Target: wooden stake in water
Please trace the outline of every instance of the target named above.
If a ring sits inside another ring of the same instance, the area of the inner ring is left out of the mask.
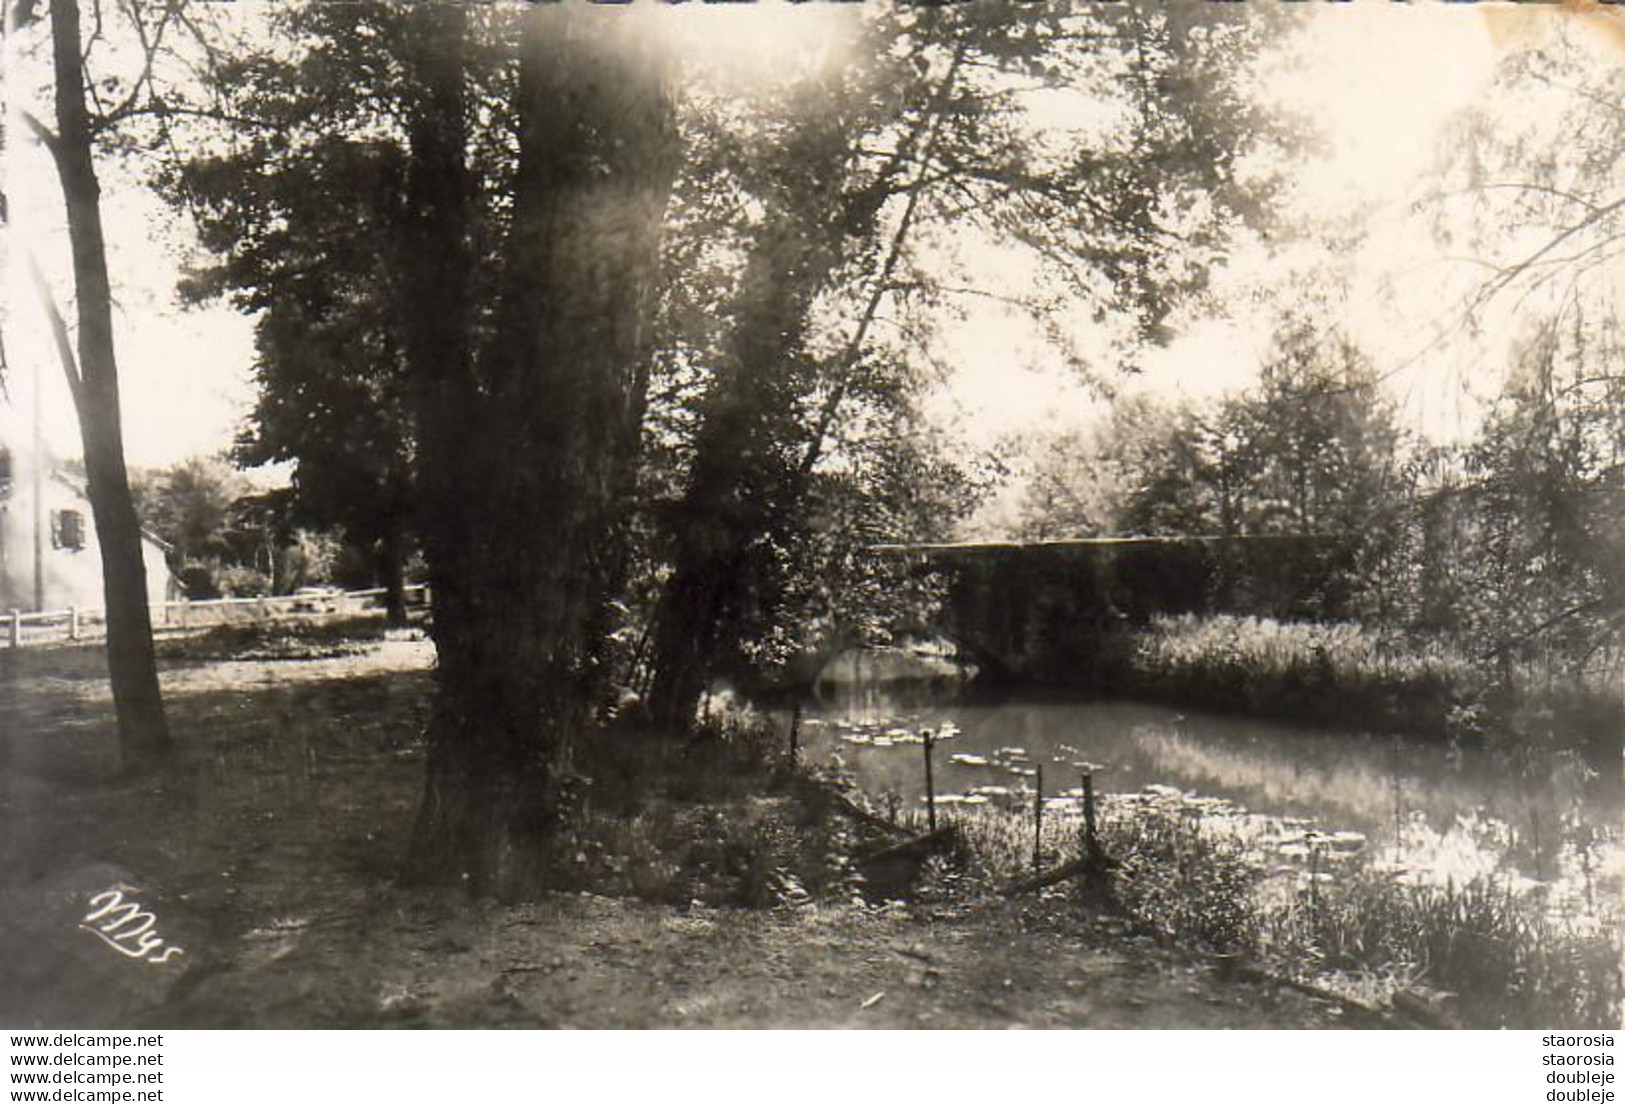
[[[1311,829],[1306,834],[1309,862],[1310,905],[1312,915],[1318,917],[1320,909],[1318,882],[1319,882],[1319,864],[1320,854],[1318,833]]]
[[[1036,767],[1034,802],[1034,826],[1033,865],[1035,872],[1041,870],[1042,827],[1043,817],[1043,769],[1041,764]]]
[[[934,834],[937,828],[934,791],[932,756],[934,743],[933,734],[930,729],[922,730],[924,756],[925,780],[928,816],[928,831]]]
[[[1402,794],[1400,774],[1400,750],[1399,737],[1397,733],[1393,737],[1392,752],[1392,764],[1391,777],[1394,801],[1394,855],[1396,864],[1403,861],[1403,841],[1404,835]]]
[[[799,727],[802,710],[801,704],[799,702],[794,706],[790,722],[788,738],[789,742],[789,756],[792,763],[798,759],[798,745]]]
[[[1086,856],[1092,859],[1100,853],[1096,824],[1096,812],[1092,776],[1092,771],[1085,770],[1081,775],[1081,782],[1085,828],[1084,842]]]

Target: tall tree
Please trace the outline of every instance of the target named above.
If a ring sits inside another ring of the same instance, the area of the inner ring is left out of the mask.
[[[1625,308],[1625,283],[1615,277],[1625,251],[1625,69],[1618,64],[1617,39],[1603,21],[1546,18],[1534,33],[1503,53],[1489,88],[1459,115],[1426,206],[1441,244],[1465,260],[1464,293],[1451,307],[1445,336],[1460,340],[1488,332],[1510,337],[1507,379],[1453,486],[1434,498],[1432,511],[1473,554],[1461,560],[1462,598],[1451,619],[1496,660],[1543,655],[1557,666],[1584,667],[1618,647],[1625,606],[1618,569],[1625,543],[1621,497],[1621,391],[1619,319]]]
[[[51,0],[49,15],[55,114],[55,131],[30,117],[32,128],[51,154],[63,192],[77,310],[76,340],[70,351],[62,319],[53,316],[60,354],[78,414],[89,494],[99,542],[106,607],[108,662],[123,759],[128,769],[148,768],[163,758],[169,746],[169,731],[156,672],[140,525],[132,500],[124,454],[117,357],[114,340],[112,300],[95,157],[96,129],[89,109],[85,55],[77,0]]]
[[[1505,387],[1480,436],[1466,453],[1469,482],[1459,498],[1468,511],[1467,531],[1461,546],[1472,551],[1465,564],[1472,585],[1464,592],[1459,624],[1487,659],[1539,659],[1549,672],[1584,673],[1598,661],[1618,663],[1608,652],[1625,628],[1625,499],[1620,476],[1625,467],[1625,381],[1606,370],[1625,350],[1617,320],[1591,321],[1579,316],[1538,329],[1518,350]]]
[[[531,891],[554,875],[552,844],[568,818],[574,788],[570,753],[603,696],[605,624],[625,564],[623,518],[647,387],[662,217],[678,157],[665,58],[651,35],[652,11],[554,4],[527,10],[435,2],[406,7],[384,3],[292,5],[277,17],[299,49],[236,58],[221,75],[245,139],[219,156],[194,160],[173,181],[173,195],[201,206],[210,243],[227,255],[218,280],[263,317],[260,335],[268,415],[315,407],[367,410],[366,426],[389,426],[391,451],[407,462],[414,516],[433,586],[433,632],[439,658],[427,780],[408,864],[412,877],[506,897]],[[320,457],[328,475],[358,471],[355,455]]]
[[[603,623],[622,571],[620,496],[635,452],[647,382],[661,223],[678,158],[666,63],[641,11],[540,6],[525,16],[517,84],[518,159],[496,316],[483,333],[468,325],[464,79],[460,57],[463,15],[455,5],[431,5],[422,12],[420,91],[411,125],[411,211],[422,248],[410,300],[420,309],[406,348],[419,389],[420,477],[439,669],[426,792],[414,836],[412,870],[419,879],[468,885],[477,892],[512,896],[548,881],[555,856],[551,844],[570,808],[570,746],[586,728],[601,690]]]
[[[183,289],[196,299],[229,291],[240,308],[257,314],[255,372],[260,384],[256,405],[234,455],[242,464],[293,461],[294,505],[305,522],[341,527],[356,548],[372,552],[392,621],[404,620],[403,569],[414,524],[415,499],[411,471],[415,442],[409,375],[402,346],[401,290],[416,263],[401,242],[407,170],[405,119],[410,99],[407,47],[414,24],[403,11],[377,4],[295,7],[275,16],[278,30],[314,40],[313,56],[305,61],[252,55],[230,59],[217,79],[231,88],[232,117],[241,123],[222,154],[194,157],[167,174],[167,192],[195,213],[204,242],[224,256],[222,264],[193,274]]]
[[[780,144],[772,151],[755,151],[733,167],[734,183],[763,207],[754,225],[720,343],[711,351],[710,381],[697,404],[697,424],[684,489],[665,511],[672,569],[655,614],[649,706],[656,724],[675,731],[687,728],[705,686],[765,617],[770,622],[783,596],[785,556],[807,507],[804,458],[814,447],[810,402],[827,367],[811,344],[812,308],[839,269],[870,244],[878,208],[895,184],[882,176],[855,194],[848,175],[861,137],[874,115],[872,72],[855,65],[843,74],[817,70],[781,91],[778,107],[792,117],[767,120],[763,129],[777,129]]]
[[[1241,523],[1247,532],[1358,535],[1379,519],[1395,497],[1394,478],[1401,443],[1393,401],[1382,391],[1380,374],[1360,348],[1335,326],[1325,326],[1312,316],[1292,315],[1278,326],[1273,349],[1263,364],[1260,383],[1227,409],[1223,430],[1237,459]]]

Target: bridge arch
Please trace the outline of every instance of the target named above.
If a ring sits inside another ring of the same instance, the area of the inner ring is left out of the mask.
[[[1231,537],[1090,538],[1023,543],[983,542],[878,545],[869,553],[905,563],[909,570],[945,577],[948,595],[929,631],[953,642],[989,675],[1017,681],[1096,688],[1112,669],[1113,650],[1125,646],[1126,630],[1164,614],[1238,614],[1302,620],[1327,620],[1347,617],[1353,552],[1347,539],[1324,536],[1245,536]]]

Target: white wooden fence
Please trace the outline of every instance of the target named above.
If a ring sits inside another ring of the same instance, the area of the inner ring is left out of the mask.
[[[384,587],[359,590],[259,597],[155,602],[149,606],[155,636],[226,625],[262,623],[291,619],[383,611]],[[105,610],[98,608],[73,608],[32,612],[12,610],[0,614],[0,648],[92,640],[105,636]],[[428,586],[419,583],[405,588],[408,604],[429,602]]]

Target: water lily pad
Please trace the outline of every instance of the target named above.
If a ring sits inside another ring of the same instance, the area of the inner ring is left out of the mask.
[[[969,794],[986,797],[998,797],[1003,798],[1011,796],[1013,791],[1009,787],[993,785],[975,787],[968,791]]]

